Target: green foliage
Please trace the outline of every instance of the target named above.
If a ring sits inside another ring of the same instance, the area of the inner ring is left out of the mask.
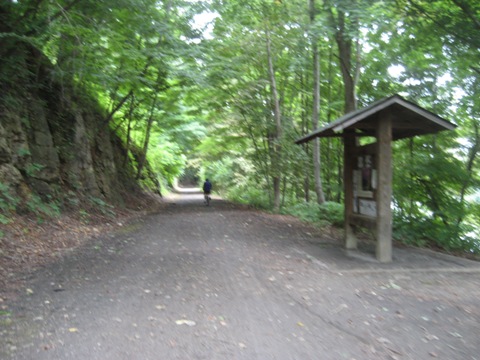
[[[462,225],[458,228],[447,227],[441,221],[420,217],[405,218],[396,214],[394,218],[394,222],[393,237],[407,244],[422,247],[429,246],[427,247],[440,248],[448,251],[457,252],[463,252],[476,254],[480,254],[480,245],[479,234],[475,226],[467,225]]]
[[[297,217],[303,221],[311,223],[318,223],[320,218],[320,211],[318,203],[308,202],[301,202],[303,203],[298,203],[294,205],[286,207],[282,209],[282,213],[290,215]]]
[[[204,165],[201,169],[199,175],[201,180],[208,178],[213,182],[216,191],[228,193],[232,191],[239,194],[248,189],[256,189],[265,192],[264,182],[252,178],[255,168],[252,162],[240,155],[233,152],[232,154],[225,154],[221,159],[211,162],[205,161]],[[268,192],[266,192],[267,196],[268,198]]]
[[[10,219],[6,216],[4,214],[0,214],[0,224],[6,225],[6,224],[10,223]]]
[[[100,211],[102,214],[112,218],[114,218],[116,215],[115,211],[113,206],[107,203],[102,199],[98,198],[99,197],[90,196],[88,199],[93,208]]]
[[[17,154],[19,157],[30,156],[31,154],[30,150],[27,148],[26,148],[23,147],[18,149]]]
[[[249,177],[250,173],[254,168],[250,162],[238,154],[238,157],[234,157],[233,154],[226,153],[222,158],[212,162],[204,161],[198,172],[199,180],[199,187],[203,183],[204,179],[209,178],[213,185],[214,192],[223,194],[226,198],[239,203],[246,204],[252,199],[252,206],[260,208],[268,208],[268,194],[261,183],[257,183]]]
[[[12,195],[10,190],[8,186],[0,182],[0,224],[8,224],[10,221],[9,215],[15,210],[20,201],[16,196]]]
[[[154,141],[149,152],[149,158],[153,171],[159,174],[160,178],[166,179],[168,184],[172,184],[174,179],[180,175],[186,163],[186,156],[183,154],[182,149],[176,142],[170,140],[168,137],[160,135]]]
[[[322,205],[312,202],[302,202],[283,208],[282,213],[291,215],[297,217],[302,220],[320,226],[331,225],[339,227],[343,226],[344,220],[344,209],[342,204],[331,202],[326,202]]]
[[[73,191],[68,191],[67,195],[65,196],[64,201],[66,205],[71,207],[74,208],[78,207],[80,204],[80,200],[77,196]]]
[[[253,207],[258,209],[262,209],[266,210],[271,208],[271,204],[267,192],[261,189],[244,187],[243,188],[235,187],[228,191],[226,197],[231,201],[241,204],[245,204]]]
[[[59,216],[61,211],[59,205],[55,200],[51,199],[48,201],[44,201],[37,195],[31,194],[29,199],[26,203],[27,209],[37,217],[37,222],[42,222],[50,218],[54,218]]]
[[[82,209],[80,209],[79,212],[80,218],[83,223],[88,224],[90,220],[90,215],[86,210]]]
[[[0,97],[0,104],[4,106],[11,111],[19,108],[23,106],[25,104],[24,103],[21,98],[18,97],[18,94],[14,93],[10,93],[8,92],[4,94],[3,95],[1,99]],[[27,126],[28,126],[28,120],[23,117],[22,118],[22,122]],[[2,75],[5,76],[10,76],[10,74],[6,73],[8,74]],[[0,81],[4,82],[4,79],[0,78]]]
[[[338,227],[342,227],[344,224],[344,208],[343,204],[340,204],[335,202],[327,201],[319,206],[320,210],[320,219],[328,221],[331,224]]]
[[[40,164],[34,163],[30,163],[26,166],[25,171],[29,177],[35,177],[36,174],[45,168],[45,166]]]
[[[396,144],[395,154],[395,161],[398,169],[394,173],[394,186],[395,214],[394,230],[396,238],[406,243],[421,246],[427,245],[454,251],[478,252],[478,234],[475,230],[478,219],[475,215],[475,203],[461,196],[465,190],[468,183],[474,184],[471,173],[466,169],[464,163],[457,157],[444,150],[451,146],[452,137],[445,134],[441,136],[425,137],[421,143],[417,140],[411,140]]]
[[[60,215],[60,207],[57,200],[52,199],[51,197],[46,201],[42,200],[37,194],[30,194],[25,203],[17,196],[11,194],[10,189],[4,184],[0,183],[0,223],[5,224],[9,223],[10,219],[10,215],[20,207],[25,208],[25,210],[35,215],[40,223],[41,222],[47,219],[56,217]]]

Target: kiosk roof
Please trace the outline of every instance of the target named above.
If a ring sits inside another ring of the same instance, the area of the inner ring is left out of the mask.
[[[376,128],[378,121],[386,117],[390,111],[393,120],[392,127],[392,136],[393,140],[434,133],[444,130],[452,130],[456,128],[456,125],[421,107],[413,103],[406,100],[397,94],[380,100],[366,107],[347,114],[326,126],[307,135],[297,140],[297,144],[305,143],[316,137],[341,137],[352,133],[356,136],[375,136]]]

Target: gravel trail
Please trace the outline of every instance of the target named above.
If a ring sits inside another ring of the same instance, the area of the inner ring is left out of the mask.
[[[73,251],[54,264],[32,273],[21,297],[5,306],[9,315],[1,321],[0,359],[87,359],[91,360],[150,359],[427,359],[480,359],[480,263],[413,249],[394,249],[394,263],[379,264],[367,253],[346,253],[334,237],[288,217],[268,214],[233,205],[214,198],[210,207],[204,207],[200,193],[175,194],[161,212],[147,216],[109,236],[93,239],[83,247]]]

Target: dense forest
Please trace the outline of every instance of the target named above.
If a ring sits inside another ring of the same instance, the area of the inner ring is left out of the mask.
[[[203,0],[0,0],[0,223],[10,222],[12,213],[27,211],[55,213],[89,200],[97,203],[121,202],[139,186],[164,192],[180,178],[212,179],[215,190],[229,199],[322,222],[341,223],[343,194],[343,146],[341,138],[318,140],[301,146],[295,144],[296,139],[350,112],[396,93],[458,125],[458,130],[394,142],[394,237],[407,243],[473,253],[480,253],[480,96],[480,3],[476,0]]]

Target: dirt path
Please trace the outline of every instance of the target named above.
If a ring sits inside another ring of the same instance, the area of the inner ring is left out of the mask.
[[[0,359],[156,359],[434,359],[480,359],[480,263],[406,249],[394,249],[394,264],[380,264],[361,254],[346,254],[336,240],[288,217],[270,215],[245,209],[214,199],[211,207],[203,206],[200,193],[175,197],[162,213],[151,215],[111,236],[95,240],[66,256],[59,262],[32,274],[22,297],[4,306],[1,328]]]

